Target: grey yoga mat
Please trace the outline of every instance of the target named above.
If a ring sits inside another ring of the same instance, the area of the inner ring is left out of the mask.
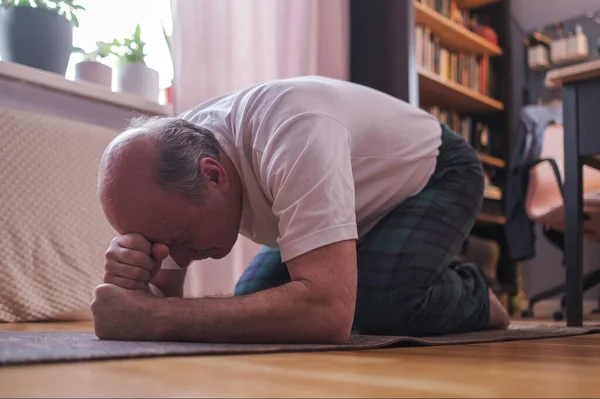
[[[512,324],[508,330],[491,330],[461,334],[421,338],[401,336],[379,336],[353,335],[346,345],[318,345],[250,344],[211,344],[203,343],[111,341],[99,340],[92,332],[20,332],[0,331],[0,365],[9,365],[92,360],[171,356],[241,354],[259,353],[361,350],[414,345],[431,346],[469,344],[573,336],[600,332],[600,327],[562,327]]]

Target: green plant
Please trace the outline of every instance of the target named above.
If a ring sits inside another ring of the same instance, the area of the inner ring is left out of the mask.
[[[84,61],[97,61],[106,57],[108,57],[111,53],[110,44],[101,42],[96,42],[96,49],[91,52],[87,52],[83,49],[79,47],[73,47],[73,52],[75,53],[84,54]]]
[[[169,50],[169,52],[172,58],[172,51],[171,36],[167,34],[164,24],[161,24],[162,28],[162,31],[164,38]]]
[[[21,6],[30,7],[38,7],[48,9],[54,11],[68,19],[75,27],[79,27],[79,22],[76,13],[78,11],[85,11],[84,7],[75,3],[79,0],[1,0],[1,7],[7,9],[11,7]]]
[[[130,63],[138,63],[145,64],[145,58],[146,54],[144,52],[145,42],[141,40],[141,29],[139,24],[138,24],[133,34],[129,37],[125,38],[121,41],[116,39],[111,42],[98,42],[97,45],[106,47],[110,53],[116,56],[121,64]]]

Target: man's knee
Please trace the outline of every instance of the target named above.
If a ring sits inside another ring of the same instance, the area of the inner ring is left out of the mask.
[[[490,317],[490,301],[487,293],[488,289],[486,283],[471,269],[476,265],[462,265],[457,272],[449,269],[446,273],[430,283],[420,285],[416,282],[411,286],[388,291],[382,290],[373,291],[359,289],[354,324],[355,329],[362,334],[385,335],[409,335],[418,336],[457,333],[481,330],[487,327]]]
[[[290,276],[286,265],[281,262],[279,251],[265,247],[256,255],[244,272],[236,284],[234,290],[234,296],[246,295],[283,285],[290,281]]]
[[[277,287],[290,282],[289,272],[288,274],[285,267],[279,273],[265,276],[257,276],[245,278],[242,276],[235,286],[234,291],[234,296],[245,295]]]
[[[414,324],[412,318],[423,310],[425,302],[427,301],[427,287],[419,289],[403,289],[384,291],[359,290],[357,298],[354,323],[354,327],[360,334],[379,335],[397,335],[414,334],[418,332],[418,326]]]

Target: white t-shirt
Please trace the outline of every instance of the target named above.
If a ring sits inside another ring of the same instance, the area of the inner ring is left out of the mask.
[[[434,170],[441,140],[441,126],[433,116],[396,98],[357,84],[323,77],[308,76],[266,82],[212,99],[183,114],[182,117],[213,132],[224,151],[236,167],[244,186],[244,204],[240,233],[257,243],[279,248],[284,262],[322,246],[343,240],[363,238],[383,216],[405,199],[418,193],[427,183]]]

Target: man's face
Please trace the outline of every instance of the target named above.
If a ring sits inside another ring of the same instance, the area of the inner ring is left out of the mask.
[[[231,198],[226,198],[216,185],[209,185],[206,198],[202,203],[193,202],[177,194],[165,191],[152,182],[137,180],[135,184],[113,196],[111,208],[115,211],[106,214],[110,222],[120,234],[133,233],[141,234],[153,243],[161,243],[168,246],[172,258],[181,267],[187,267],[191,261],[209,258],[221,259],[230,252],[238,237],[241,210]]]
[[[210,258],[219,259],[224,257],[230,252],[238,237],[239,221],[235,216],[236,211],[228,208],[226,201],[214,193],[200,204],[184,200],[174,200],[171,205],[173,210],[173,215],[169,220],[162,223],[164,233],[158,235],[169,248],[171,257],[181,267],[187,267],[192,261]]]
[[[101,164],[99,180],[100,198],[105,215],[112,226],[121,234],[134,233],[141,234],[153,243],[163,243],[170,249],[170,255],[179,266],[186,267],[190,262],[207,258],[221,259],[230,252],[238,237],[242,208],[241,200],[243,188],[234,167],[225,155],[221,155],[226,166],[212,158],[206,157],[200,160],[198,166],[198,176],[202,176],[206,182],[205,198],[201,203],[190,200],[179,194],[161,188],[155,178],[156,164],[151,161],[156,155],[156,142],[139,132],[132,131],[127,135],[122,135],[119,142],[108,149]]]

